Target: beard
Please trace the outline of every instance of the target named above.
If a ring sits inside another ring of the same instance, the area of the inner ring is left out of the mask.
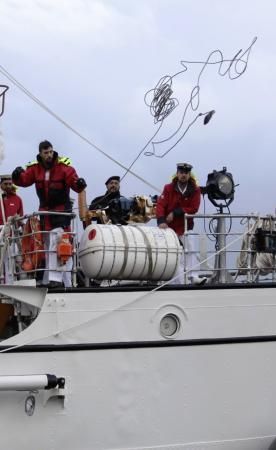
[[[43,163],[46,169],[52,168],[51,167],[53,163],[53,159],[48,159],[50,160],[45,160]]]

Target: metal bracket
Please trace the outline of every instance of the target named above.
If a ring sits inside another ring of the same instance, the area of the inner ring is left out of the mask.
[[[5,102],[5,95],[7,91],[10,88],[6,85],[0,85],[0,96],[1,102],[0,113],[0,117],[2,116],[4,112]]]

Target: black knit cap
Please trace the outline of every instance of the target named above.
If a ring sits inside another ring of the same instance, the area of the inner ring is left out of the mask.
[[[105,183],[106,186],[110,181],[115,180],[119,182],[120,182],[120,176],[113,176],[109,177]]]

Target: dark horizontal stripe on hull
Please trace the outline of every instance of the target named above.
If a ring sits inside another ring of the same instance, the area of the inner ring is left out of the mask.
[[[255,343],[276,342],[276,335],[269,336],[258,336],[240,337],[218,338],[195,339],[185,340],[140,341],[128,342],[118,342],[96,343],[71,344],[53,345],[28,345],[16,348],[9,346],[0,346],[0,351],[10,349],[7,353],[21,353],[44,352],[85,351],[106,350],[129,349],[151,348],[178,347],[210,346],[224,345],[251,344]]]
[[[263,282],[261,283],[222,283],[214,284],[194,285],[190,284],[186,285],[181,284],[179,285],[167,285],[158,287],[158,291],[176,291],[199,290],[214,290],[237,289],[263,289],[276,288],[276,282]],[[149,291],[157,287],[157,285],[145,285],[141,286],[133,285],[126,286],[100,287],[89,287],[67,288],[51,288],[47,291],[50,293],[87,293],[92,292],[96,293],[117,292],[138,292]]]

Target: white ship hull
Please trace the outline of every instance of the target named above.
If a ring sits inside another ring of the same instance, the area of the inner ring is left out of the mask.
[[[25,301],[35,302],[36,296],[44,297],[42,310],[31,326],[16,336],[2,342],[0,357],[0,376],[43,374],[54,374],[65,379],[64,396],[59,396],[55,390],[21,391],[0,391],[0,421],[2,447],[13,450],[38,449],[96,450],[107,449],[239,449],[262,450],[274,448],[272,444],[276,437],[276,382],[276,287],[259,287],[254,288],[167,289],[148,295],[149,291],[130,291],[122,289],[111,292],[83,292],[79,291],[47,293],[38,289],[1,287],[1,292]],[[166,339],[160,333],[160,320],[168,313],[177,315],[180,321],[180,329],[174,338]],[[29,395],[35,396],[35,406],[32,416],[27,415],[25,401]]]

